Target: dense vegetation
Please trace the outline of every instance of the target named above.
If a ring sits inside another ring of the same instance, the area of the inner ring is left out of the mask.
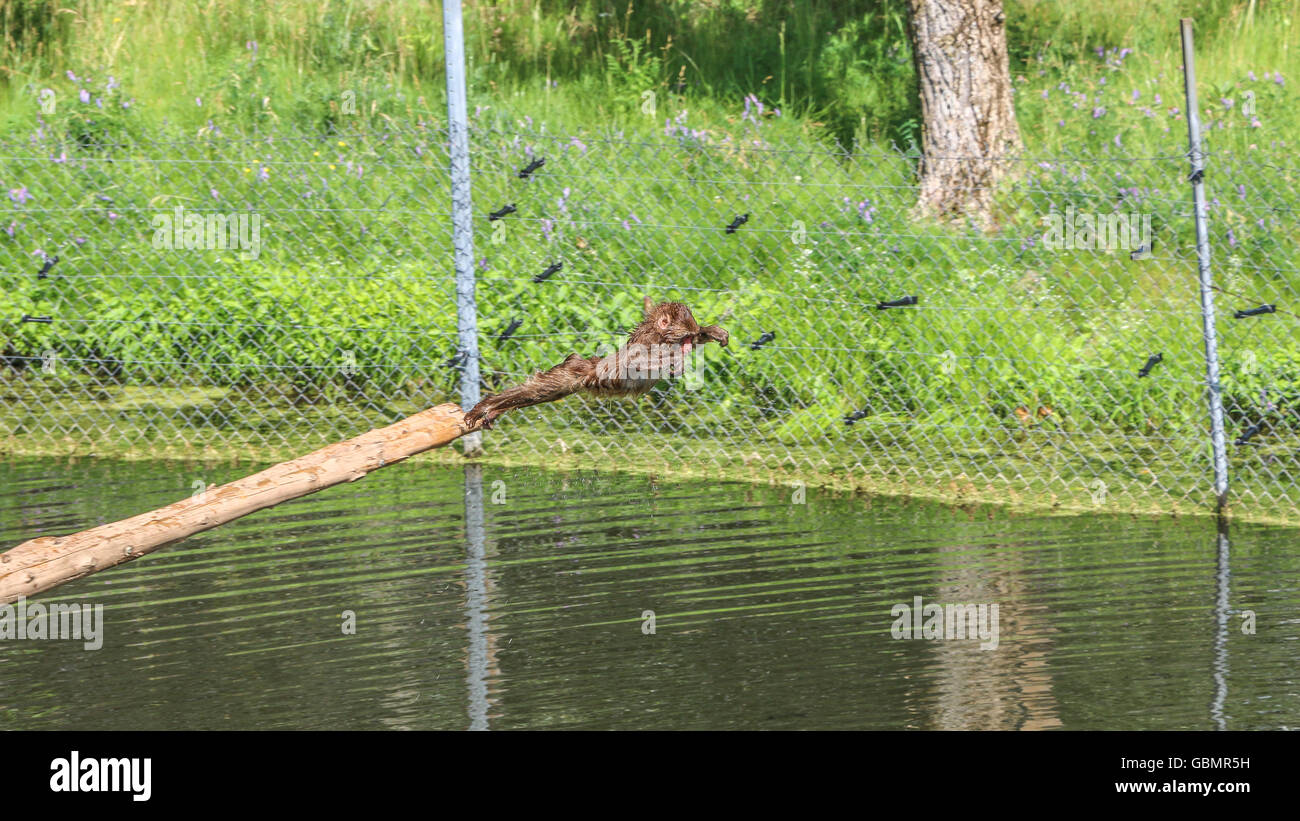
[[[1291,314],[1234,326],[1228,316],[1251,300],[1285,303],[1297,294],[1297,175],[1290,144],[1299,122],[1292,85],[1300,3],[1206,2],[1007,3],[1017,110],[1030,157],[1000,199],[996,234],[918,224],[908,219],[918,120],[902,2],[467,3],[478,211],[519,202],[502,244],[480,223],[482,347],[490,381],[552,362],[557,352],[607,341],[634,320],[642,290],[688,299],[703,319],[726,314],[738,342],[775,330],[769,356],[709,353],[706,403],[663,402],[660,428],[730,419],[730,428],[791,446],[862,435],[895,442],[900,418],[915,441],[945,441],[1018,424],[1084,434],[1141,433],[1175,456],[1202,424],[1200,334],[1187,190],[1177,17],[1195,7],[1203,114],[1216,164],[1210,179],[1213,242],[1223,261],[1222,329],[1233,431],[1262,420],[1279,433],[1296,426],[1300,346]],[[455,326],[446,234],[440,15],[436,3],[360,2],[53,3],[0,1],[6,47],[0,95],[5,150],[0,172],[9,210],[0,226],[0,345],[16,364],[53,350],[90,382],[266,386],[302,400],[342,392],[428,401],[452,395]],[[151,245],[153,214],[179,206],[264,213],[272,239],[256,261],[228,253],[164,256]],[[1133,263],[1126,252],[1052,251],[1041,245],[1044,215],[1067,208],[1152,214],[1158,239],[1154,259]],[[875,312],[875,300],[921,293],[914,311]],[[1153,351],[1167,353],[1153,380],[1133,373]],[[513,172],[535,155],[549,160],[527,184]],[[541,286],[529,279],[556,259],[567,267]],[[718,229],[747,210],[756,218],[734,236]],[[62,257],[48,280],[32,276],[43,258]],[[339,370],[342,350],[361,364],[359,374]],[[59,315],[54,324],[19,323],[21,315]],[[839,419],[860,408],[870,413],[852,429]],[[523,322],[511,340],[496,339],[512,319]]]

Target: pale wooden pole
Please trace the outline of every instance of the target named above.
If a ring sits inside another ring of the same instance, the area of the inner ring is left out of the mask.
[[[360,480],[373,470],[393,464],[425,451],[444,446],[470,431],[463,423],[463,412],[456,404],[444,404],[423,411],[406,419],[196,495],[160,509],[70,535],[40,537],[21,544],[0,555],[0,603],[13,603],[23,596],[32,596],[64,583],[137,558],[163,546],[265,508],[345,482]]]

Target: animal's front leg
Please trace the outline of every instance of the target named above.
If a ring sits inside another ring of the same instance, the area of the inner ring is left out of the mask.
[[[716,342],[722,347],[726,347],[729,342],[729,333],[724,329],[716,325],[712,325],[701,328],[697,336],[697,344],[703,344],[711,340]]]

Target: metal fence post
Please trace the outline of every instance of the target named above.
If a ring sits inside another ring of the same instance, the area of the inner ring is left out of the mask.
[[[479,359],[477,333],[471,190],[462,10],[460,0],[443,0],[443,13],[453,240],[457,295],[458,351],[461,359],[460,370],[461,408],[467,411],[479,401]],[[482,452],[480,432],[473,432],[462,438],[466,455],[477,455]]]
[[[1228,475],[1222,391],[1219,379],[1219,363],[1217,347],[1217,334],[1204,187],[1204,164],[1195,76],[1192,19],[1184,17],[1181,21],[1182,54],[1184,62],[1185,96],[1192,184],[1204,346],[1213,456],[1214,484],[1217,510],[1222,511],[1228,501]]]

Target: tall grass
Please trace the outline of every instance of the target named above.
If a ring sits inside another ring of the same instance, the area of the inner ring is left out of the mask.
[[[618,117],[639,107],[644,90],[678,95],[697,108],[738,101],[748,93],[801,119],[810,132],[842,141],[885,141],[907,146],[920,132],[903,0],[781,0],[756,4],[739,0],[631,2],[506,0],[466,3],[473,100],[532,113],[563,111],[593,121]],[[78,75],[113,76],[135,96],[149,120],[198,128],[210,119],[332,121],[342,92],[349,89],[368,107],[404,110],[423,101],[437,111],[442,85],[441,4],[424,0],[280,0],[209,0],[197,3],[168,0],[127,5],[107,0],[0,0],[5,52],[0,78],[0,119],[16,127],[33,119],[36,92],[71,70]],[[1178,16],[1197,17],[1202,80],[1209,88],[1237,82],[1250,70],[1295,74],[1300,18],[1299,0],[1108,0],[1104,2],[1009,1],[1008,24],[1013,73],[1026,75],[1033,91],[1074,75],[1095,48],[1126,48],[1176,86]],[[1027,127],[1031,145],[1068,144],[1078,135]]]

